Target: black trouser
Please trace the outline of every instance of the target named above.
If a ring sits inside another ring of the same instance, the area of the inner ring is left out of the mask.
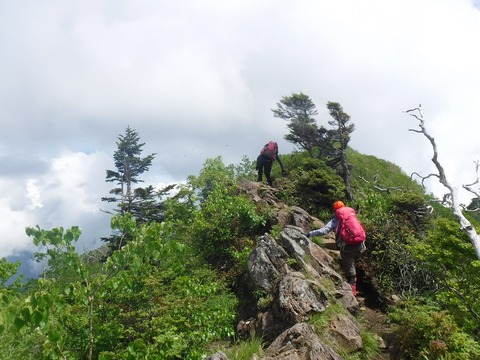
[[[267,181],[270,186],[272,186],[271,172],[272,166],[273,161],[270,159],[260,154],[257,158],[256,168],[258,172],[258,174],[257,181],[261,182],[262,180],[262,174],[264,173],[266,177]]]

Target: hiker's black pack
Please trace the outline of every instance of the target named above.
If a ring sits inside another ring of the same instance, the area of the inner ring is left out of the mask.
[[[272,161],[275,160],[276,156],[276,155],[278,152],[278,145],[276,142],[272,141],[269,142],[269,143],[264,146],[260,153],[264,156],[272,160]]]
[[[341,207],[335,211],[335,215],[338,221],[338,225],[336,231],[337,236],[348,245],[356,245],[360,244],[366,240],[366,234],[363,225],[356,216],[356,213],[354,209],[349,207]]]

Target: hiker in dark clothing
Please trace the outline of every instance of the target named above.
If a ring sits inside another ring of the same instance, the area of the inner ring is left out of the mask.
[[[257,181],[261,183],[263,172],[265,175],[268,183],[271,187],[273,183],[271,176],[271,172],[273,163],[276,159],[277,160],[282,170],[282,174],[285,176],[286,172],[278,154],[278,145],[275,141],[271,141],[262,148],[259,156],[257,157],[256,168],[258,174]]]
[[[336,234],[335,240],[336,242],[336,246],[340,251],[341,262],[347,281],[351,286],[353,295],[356,296],[356,280],[357,282],[355,263],[366,249],[365,243],[364,241],[357,245],[348,245],[341,239],[337,231],[339,222],[335,215],[324,227],[309,232],[305,234],[306,237],[319,236],[323,236],[335,230]],[[333,205],[333,211],[346,206],[342,201],[336,201]]]

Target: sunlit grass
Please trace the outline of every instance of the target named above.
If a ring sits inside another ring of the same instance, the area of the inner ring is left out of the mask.
[[[255,356],[253,355],[262,356],[263,354],[263,350],[264,342],[259,338],[254,338],[249,340],[241,342],[234,346],[225,350],[224,351],[225,355],[230,359],[241,360],[250,360]]]

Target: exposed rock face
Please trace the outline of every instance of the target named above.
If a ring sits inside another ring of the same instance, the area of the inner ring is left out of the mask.
[[[299,272],[288,272],[281,280],[278,289],[278,294],[277,298],[279,308],[285,313],[285,317],[293,323],[308,321],[311,315],[316,312],[322,312],[328,304],[326,296],[320,291],[320,284],[313,280],[307,281],[304,275]]]
[[[262,235],[257,241],[257,245],[249,257],[248,268],[251,277],[257,286],[268,292],[273,300],[267,315],[263,313],[251,321],[255,323],[255,335],[277,336],[289,326],[309,320],[313,314],[323,312],[330,304],[335,303],[341,304],[353,314],[358,308],[358,303],[352,293],[350,287],[344,280],[331,266],[333,262],[332,257],[321,248],[304,236],[301,229],[295,226],[287,225],[281,232],[278,242],[269,234]],[[266,317],[272,319],[266,322]],[[275,328],[269,328],[273,323]],[[282,324],[283,328],[278,325]]]
[[[278,359],[291,360],[315,359],[322,360],[343,360],[333,349],[323,343],[310,325],[303,323],[298,323],[280,334],[265,351],[265,356],[261,359],[268,360],[280,360]]]
[[[341,358],[332,348],[337,347],[347,352],[359,351],[363,346],[357,321],[353,315],[358,309],[358,303],[351,291],[350,286],[335,269],[336,262],[334,256],[303,235],[315,223],[314,227],[321,226],[319,220],[312,217],[300,207],[288,207],[278,201],[271,188],[247,181],[242,184],[242,190],[256,202],[266,204],[271,208],[277,210],[277,218],[271,222],[282,226],[282,230],[277,240],[267,233],[257,239],[256,246],[250,255],[248,262],[248,270],[251,278],[258,287],[266,292],[271,300],[255,318],[240,321],[237,330],[239,338],[260,337],[271,343],[261,358],[266,360],[279,359],[329,359],[336,360]],[[309,322],[315,314],[322,315],[328,307],[334,305],[345,311],[326,318],[327,325],[317,332]],[[325,342],[334,343],[333,347],[326,346]]]
[[[269,234],[266,234],[257,240],[257,245],[249,257],[248,264],[250,275],[253,279],[256,285],[265,290],[271,292],[274,290],[276,281],[278,283],[282,276],[286,274],[288,270],[287,262],[289,255]]]

